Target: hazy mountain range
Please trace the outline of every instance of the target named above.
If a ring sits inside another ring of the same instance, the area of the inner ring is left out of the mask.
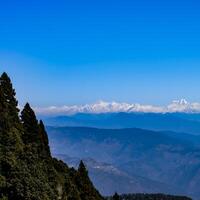
[[[89,158],[84,158],[83,161],[87,168],[89,172],[89,175],[91,179],[95,186],[99,189],[100,193],[105,194],[103,195],[108,196],[113,194],[117,191],[119,193],[127,193],[125,194],[134,193],[159,193],[161,192],[169,194],[179,194],[183,192],[177,187],[178,188],[176,188],[166,184],[136,175],[131,175],[121,170],[115,166],[114,165],[103,162],[99,162],[93,159]],[[67,163],[71,167],[78,168],[80,162],[80,158],[70,157],[66,155],[62,154],[55,154],[54,156],[62,160]]]
[[[171,194],[178,194],[191,196],[195,198],[199,197],[200,171],[200,114],[188,112],[156,113],[134,112],[128,112],[108,113],[79,113],[72,115],[65,115],[54,117],[43,117],[46,123],[49,127],[47,128],[53,153],[63,160],[75,166],[77,162],[80,158],[84,158],[89,170],[91,178],[98,189],[105,195],[111,194],[116,191],[120,193],[143,192],[161,192]],[[188,102],[182,101],[181,105],[186,105]]]
[[[132,190],[135,192],[147,191],[148,192],[154,192],[158,190],[161,192],[176,194],[174,193],[191,196],[197,198],[200,194],[199,190],[200,180],[200,147],[199,136],[195,136],[193,135],[166,131],[160,132],[138,129],[107,129],[62,127],[47,127],[53,154],[71,155],[69,157],[86,158],[96,159],[98,163],[107,163],[109,164],[120,173],[117,175],[112,173],[108,176],[105,171],[91,170],[93,180],[99,190],[104,194],[112,193],[115,190],[123,193]],[[90,169],[97,165],[90,162]],[[63,160],[69,160],[65,157],[62,157]],[[104,179],[103,185],[99,184]],[[121,178],[119,178],[119,174],[122,174]],[[119,184],[124,186],[118,187]],[[113,178],[106,179],[111,176]],[[125,184],[125,182],[129,183],[133,184]]]
[[[70,116],[44,117],[42,117],[46,125],[53,126],[61,126],[84,127],[107,128],[111,129],[128,128],[139,128],[151,130],[166,131],[166,130],[178,132],[182,132],[189,133],[197,135],[200,135],[200,114],[196,113],[155,113],[113,113],[91,114],[80,113]]]

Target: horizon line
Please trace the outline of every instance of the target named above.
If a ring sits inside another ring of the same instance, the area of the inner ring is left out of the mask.
[[[109,102],[100,100],[95,103],[79,105],[67,105],[59,106],[37,107],[33,107],[33,109],[36,113],[38,115],[45,115],[49,116],[54,115],[52,116],[61,115],[74,115],[79,113],[92,114],[116,113],[170,113],[200,113],[200,102],[194,102],[190,103],[184,99],[179,99],[181,100],[174,100],[170,103],[167,105],[162,106],[158,106],[150,104],[131,103],[119,102],[115,101]],[[22,106],[19,106],[20,109],[22,109]]]

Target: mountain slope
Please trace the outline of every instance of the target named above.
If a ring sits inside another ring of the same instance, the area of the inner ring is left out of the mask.
[[[80,200],[104,200],[99,193],[94,187],[88,176],[88,173],[82,161],[80,164],[78,170],[71,169],[64,163],[53,158],[52,157],[50,152],[48,138],[42,121],[38,122],[34,112],[28,103],[25,106],[21,113],[21,117],[19,117],[19,111],[17,107],[17,101],[15,97],[15,91],[9,78],[5,72],[0,78],[0,199],[3,200]]]
[[[96,160],[89,158],[82,159],[89,170],[89,175],[94,184],[98,189],[104,196],[108,196],[113,195],[116,191],[121,194],[124,193],[138,193],[136,192],[144,193],[142,192],[149,193],[157,193],[161,192],[171,194],[176,194],[181,193],[178,188],[172,187],[169,186],[160,182],[153,181],[149,179],[141,177],[136,175],[132,175],[132,176],[125,172],[110,164],[96,161]],[[66,155],[60,154],[58,154],[54,156],[60,159],[69,164],[70,167],[78,168],[78,165],[80,161],[81,160],[77,158],[73,158]]]
[[[52,149],[55,154],[67,154],[76,157],[84,158],[89,157],[94,159],[98,158],[98,161],[110,163],[130,176],[135,176],[135,175],[158,182],[161,182],[172,187],[178,187],[180,191],[184,191],[180,194],[196,197],[200,195],[199,191],[200,177],[200,149],[186,139],[180,139],[180,136],[172,135],[176,133],[162,132],[157,132],[139,129],[105,129],[85,128],[81,127],[77,128],[69,127],[47,127],[48,132]]]

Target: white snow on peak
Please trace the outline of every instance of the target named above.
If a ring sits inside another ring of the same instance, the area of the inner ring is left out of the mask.
[[[126,112],[131,113],[131,112],[152,113],[170,113],[177,112],[196,113],[200,113],[200,103],[196,102],[192,103],[190,103],[184,99],[180,99],[182,100],[176,100],[172,101],[169,105],[165,106],[158,106],[147,104],[147,105],[136,103],[132,103],[116,102],[114,101],[110,102],[102,101],[102,100],[92,104],[78,105],[66,106],[68,105],[62,106],[54,106],[42,108],[40,107],[35,107],[34,110],[35,110],[37,114],[44,115],[62,115],[60,114],[68,115],[72,115],[78,113],[92,113],[96,114],[103,113],[109,113]]]

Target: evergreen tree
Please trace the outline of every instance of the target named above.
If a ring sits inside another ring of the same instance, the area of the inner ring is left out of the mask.
[[[1,100],[0,112],[4,111],[1,114],[7,115],[7,118],[5,122],[3,123],[9,122],[11,126],[14,126],[19,125],[19,115],[18,117],[19,109],[17,108],[18,104],[18,103],[15,97],[16,94],[11,82],[11,81],[7,74],[5,72],[1,75],[0,79],[1,95]],[[3,125],[2,123],[1,125]]]
[[[0,78],[0,200],[67,200],[65,199],[74,200],[101,200],[103,199],[93,186],[88,176],[88,173],[82,161],[78,171],[69,169],[66,164],[51,157],[49,146],[48,137],[44,125],[42,121],[38,122],[34,112],[28,103],[25,106],[21,114],[21,121],[19,117],[19,110],[17,107],[17,101],[15,97],[15,91],[9,78],[5,72]]]
[[[113,200],[120,200],[120,197],[116,192],[113,197]]]
[[[24,106],[24,108],[21,114],[21,119],[23,126],[24,133],[23,136],[23,142],[26,144],[38,144],[36,143],[40,142],[39,129],[38,122],[37,120],[34,112],[28,103]]]
[[[21,126],[18,114],[19,111],[17,107],[17,101],[15,97],[15,91],[12,86],[10,79],[6,73],[3,73],[0,79],[0,181],[1,179],[0,187],[0,198],[17,198],[17,189],[16,184],[20,178],[17,172],[19,167],[18,162],[20,156],[23,150],[23,145],[20,135],[21,137],[22,126]]]
[[[98,200],[102,199],[99,193],[94,187],[92,183],[89,178],[87,169],[86,168],[82,160],[81,161],[79,165],[78,171],[76,175],[76,185],[78,186],[80,194],[81,200]]]
[[[78,172],[81,177],[87,178],[88,176],[88,172],[82,160],[81,160],[78,168]]]
[[[23,199],[33,200],[37,199],[38,200],[47,200],[56,199],[57,194],[56,187],[56,175],[57,177],[56,171],[53,166],[52,159],[50,156],[50,151],[48,145],[48,139],[44,127],[42,123],[38,124],[38,121],[34,112],[28,103],[27,103],[21,113],[21,120],[23,127],[23,134],[22,136],[25,147],[24,148],[25,150],[23,155],[23,159],[22,166],[25,170],[23,174],[22,173],[25,187],[23,189]],[[46,151],[48,147],[48,156]]]
[[[39,125],[39,134],[41,141],[41,154],[45,156],[49,156],[51,155],[50,151],[49,144],[48,136],[46,131],[42,120],[40,120]]]

